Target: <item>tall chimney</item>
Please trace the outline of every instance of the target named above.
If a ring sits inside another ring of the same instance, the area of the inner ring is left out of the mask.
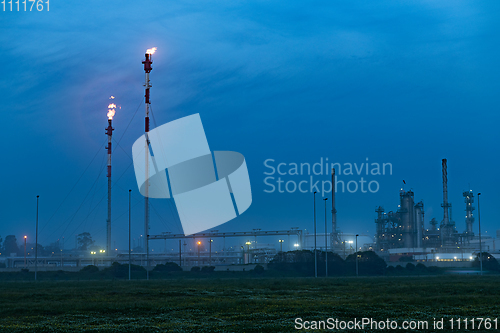
[[[111,250],[111,171],[112,137],[112,133],[114,129],[112,127],[112,119],[114,115],[116,106],[114,103],[108,105],[108,126],[105,133],[108,137],[107,154],[108,158],[107,159],[107,167],[108,189],[108,197],[107,218],[106,222],[107,226],[106,249],[108,256]]]
[[[449,224],[449,207],[448,200],[447,179],[447,159],[442,159],[442,169],[443,189],[443,205],[442,205],[444,212],[443,220],[442,224],[446,226]]]
[[[149,197],[148,199],[149,191],[149,120],[150,98],[150,90],[151,86],[149,78],[149,74],[152,69],[152,59],[151,55],[148,50],[145,55],[145,61],[143,61],[145,74],[145,141],[145,209],[144,238],[143,248],[148,254],[149,222]]]

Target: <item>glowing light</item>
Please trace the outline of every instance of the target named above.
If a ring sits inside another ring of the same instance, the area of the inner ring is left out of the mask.
[[[28,236],[24,236],[25,240],[27,237]]]
[[[112,103],[108,105],[108,111],[107,115],[108,119],[112,120],[116,112],[115,109],[116,109],[116,105],[113,103]]]
[[[150,54],[151,55],[155,53],[157,49],[157,47],[152,47],[154,48],[147,49],[146,54]]]
[[[115,99],[115,97],[114,96],[110,96],[109,100],[110,99]]]

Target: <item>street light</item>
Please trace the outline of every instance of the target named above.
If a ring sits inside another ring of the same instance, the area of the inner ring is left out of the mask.
[[[200,261],[200,249],[201,241],[199,241],[197,242],[198,250],[198,265]]]
[[[211,264],[211,255],[212,253],[211,248],[213,240],[210,238],[209,247],[209,267]]]
[[[24,236],[24,268],[26,268],[27,261],[26,258],[26,248],[27,236]]]
[[[358,274],[358,241],[357,243],[358,237],[360,235],[356,234],[356,276],[360,276]]]
[[[37,195],[36,215],[36,227],[35,246],[35,281],[37,281],[37,274],[38,268],[37,270],[38,256],[38,221],[39,203],[39,195]]]
[[[316,190],[313,194],[314,206],[314,250],[315,268],[315,276],[317,279],[317,253],[316,248],[317,250],[316,237],[316,217],[315,194],[317,193]]]
[[[481,193],[478,193],[478,217],[479,235],[479,241],[480,251],[479,255],[480,265],[480,275],[483,275],[483,271],[482,254],[482,248],[481,233],[480,214],[480,197]]]
[[[324,198],[326,199],[323,199],[325,203],[325,275],[327,278],[328,274],[328,265],[327,256],[328,249],[327,230],[327,216],[326,203],[328,199],[329,198]]]
[[[249,242],[248,240],[245,244],[247,245],[247,249],[248,263],[251,263],[250,256],[250,252],[249,247],[251,244],[250,240]]]
[[[294,246],[296,250],[298,250],[299,244],[297,243],[295,243]]]
[[[95,255],[96,253],[96,251],[91,251],[90,253],[92,254],[90,255]],[[92,256],[92,261],[92,265],[95,265],[94,261],[94,257]]]
[[[280,252],[282,252],[282,245],[284,241],[283,239],[279,239],[280,247]]]

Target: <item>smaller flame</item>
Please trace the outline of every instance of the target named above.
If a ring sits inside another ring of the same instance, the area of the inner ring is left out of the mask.
[[[150,55],[154,54],[157,49],[157,47],[152,47],[154,48],[147,49],[146,54],[150,54]]]
[[[116,105],[113,103],[112,103],[108,105],[108,111],[107,115],[108,119],[112,120],[114,115],[115,115],[116,109],[115,111]]]
[[[115,97],[114,96],[110,96],[109,100],[110,99],[115,99]]]

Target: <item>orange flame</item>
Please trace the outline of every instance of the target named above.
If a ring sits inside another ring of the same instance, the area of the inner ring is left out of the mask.
[[[112,120],[114,115],[115,115],[116,110],[115,112],[116,105],[113,103],[112,103],[108,105],[108,111],[107,115],[108,119]]]
[[[114,96],[110,96],[109,100],[110,99],[115,99],[115,97]]]
[[[147,49],[146,54],[150,54],[150,55],[154,54],[157,49],[157,47],[152,47],[154,48]]]

